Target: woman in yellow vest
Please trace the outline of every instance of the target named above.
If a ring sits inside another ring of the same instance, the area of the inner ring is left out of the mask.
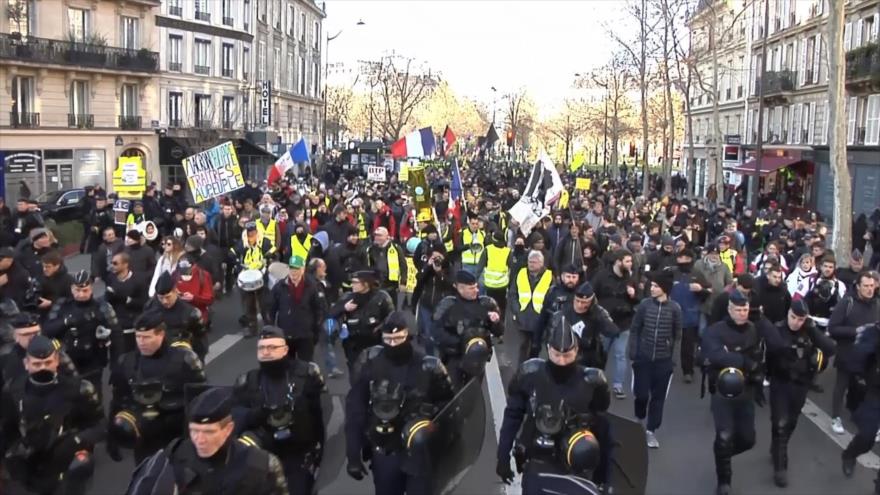
[[[521,339],[519,354],[519,363],[529,358],[532,347],[532,339],[536,332],[536,326],[546,297],[553,280],[553,272],[545,267],[544,255],[539,251],[529,251],[526,267],[520,269],[516,277],[516,291],[510,291],[510,304],[514,321],[519,327]]]

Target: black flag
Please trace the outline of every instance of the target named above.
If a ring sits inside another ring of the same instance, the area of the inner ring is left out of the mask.
[[[492,147],[499,137],[496,131],[494,121],[490,126],[489,130],[487,132],[486,139],[486,143],[487,147]]]

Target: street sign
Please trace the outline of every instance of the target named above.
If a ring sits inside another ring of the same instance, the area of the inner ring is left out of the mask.
[[[260,84],[260,121],[262,125],[268,127],[271,122],[271,88],[272,84],[271,80],[263,80]]]

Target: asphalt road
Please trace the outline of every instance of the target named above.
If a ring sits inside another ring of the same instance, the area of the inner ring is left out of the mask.
[[[834,372],[830,370],[819,378],[826,391],[820,394],[812,393],[791,441],[789,451],[789,488],[780,490],[773,485],[770,453],[769,406],[757,410],[756,421],[758,440],[754,449],[733,459],[733,492],[737,494],[873,494],[873,482],[880,460],[874,452],[861,456],[853,479],[844,478],[840,466],[841,443],[844,447],[849,436],[835,436],[828,428],[830,401]],[[676,374],[667,399],[663,425],[657,433],[661,448],[650,452],[648,493],[655,495],[703,495],[714,493],[715,481],[712,448],[714,433],[708,398],[700,400],[699,383],[683,384],[679,369]],[[517,486],[504,487],[495,475],[495,454],[504,400],[502,391],[515,370],[519,338],[509,334],[498,348],[483,385],[483,394],[487,414],[482,449],[477,460],[463,475],[455,494],[470,495],[508,495],[521,493]],[[255,340],[242,340],[237,322],[241,310],[237,293],[215,302],[215,327],[210,337],[211,346],[207,361],[207,373],[210,384],[230,385],[238,375],[256,366]],[[348,386],[347,376],[328,381],[330,410],[326,412],[328,437],[323,464],[319,479],[320,493],[330,495],[364,494],[374,492],[371,479],[357,482],[346,476],[344,464],[343,405]],[[96,450],[97,467],[90,493],[98,495],[123,493],[134,465],[129,451],[122,463],[114,463],[106,455],[102,446]],[[633,417],[631,396],[626,399],[613,401],[612,412],[627,417]],[[66,261],[69,269],[76,270],[88,265],[85,257],[77,256]],[[315,354],[318,364],[324,369],[324,347],[319,347]],[[341,368],[345,369],[341,348],[337,352]],[[853,423],[846,421],[847,431],[853,431]]]

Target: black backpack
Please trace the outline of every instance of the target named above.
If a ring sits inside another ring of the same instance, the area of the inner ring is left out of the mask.
[[[180,439],[174,441],[167,449],[161,449],[151,456],[143,460],[136,468],[126,491],[126,495],[178,495],[175,473],[169,456]]]

